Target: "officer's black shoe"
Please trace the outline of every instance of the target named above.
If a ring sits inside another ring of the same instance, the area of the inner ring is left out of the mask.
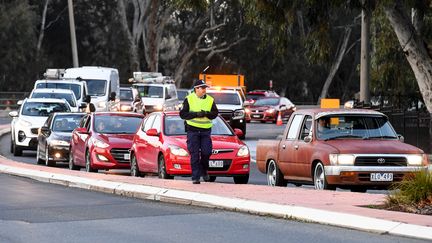
[[[200,184],[200,180],[193,180],[193,182],[191,183],[196,184]]]
[[[210,177],[207,173],[207,175],[203,176],[203,180],[206,182],[209,182],[210,181]]]

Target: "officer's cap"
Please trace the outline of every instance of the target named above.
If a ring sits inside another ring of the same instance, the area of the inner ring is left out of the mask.
[[[194,86],[192,87],[197,88],[202,87],[206,87],[206,88],[210,86],[206,84],[204,80],[197,80],[194,84]]]

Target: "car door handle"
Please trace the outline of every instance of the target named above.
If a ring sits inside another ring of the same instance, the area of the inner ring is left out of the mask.
[[[296,150],[298,150],[299,146],[297,145],[295,145],[294,148]]]
[[[285,149],[286,147],[285,143],[283,146],[282,144],[282,149]]]

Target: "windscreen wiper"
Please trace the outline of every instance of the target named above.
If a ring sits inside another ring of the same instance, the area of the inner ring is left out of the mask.
[[[323,140],[325,141],[337,139],[342,138],[360,138],[364,139],[363,138],[362,136],[354,135],[342,135],[340,136],[330,137]]]
[[[392,136],[384,135],[382,136],[375,136],[365,137],[365,139],[395,139],[398,137]]]

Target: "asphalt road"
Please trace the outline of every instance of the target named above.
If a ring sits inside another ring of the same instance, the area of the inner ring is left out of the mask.
[[[192,243],[235,242],[319,242],[327,243],[340,242],[396,243],[394,242],[427,242],[407,238],[363,232],[330,226],[263,217],[231,212],[227,212],[208,208],[202,208],[127,198],[101,193],[37,182],[32,180],[0,174],[0,189],[1,193],[0,208],[0,242],[127,242],[188,242]]]

